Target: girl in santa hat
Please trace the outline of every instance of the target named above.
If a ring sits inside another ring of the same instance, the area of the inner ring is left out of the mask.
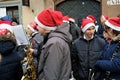
[[[22,69],[21,63],[20,62],[22,59],[19,54],[18,54],[16,50],[16,46],[17,46],[15,37],[13,33],[12,32],[12,26],[5,24],[1,24],[0,27],[0,55],[1,53],[0,57],[1,55],[0,64],[0,80],[21,80],[22,74],[23,74]]]
[[[83,19],[82,22],[81,28],[82,32],[82,36],[77,40],[74,42],[72,50],[72,56],[71,54],[72,60],[72,64],[74,77],[78,80],[90,80],[90,75],[96,61],[99,59],[103,49],[105,45],[105,40],[100,37],[96,35],[95,34],[95,25],[92,20],[88,19]]]
[[[105,24],[104,29],[109,37],[112,41],[109,47],[107,45],[105,48],[102,54],[102,56],[101,60],[98,60],[95,65],[95,69],[97,70],[96,74],[95,75],[99,72],[98,71],[101,71],[101,75],[96,77],[96,76],[94,77],[98,79],[95,80],[120,80],[120,18],[118,17],[113,17],[109,19],[105,22]]]

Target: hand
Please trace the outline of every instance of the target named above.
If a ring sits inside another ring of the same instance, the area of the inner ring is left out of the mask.
[[[34,53],[34,49],[32,48],[30,48],[30,50],[33,54]]]

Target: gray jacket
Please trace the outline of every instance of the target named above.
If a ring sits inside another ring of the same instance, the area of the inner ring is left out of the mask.
[[[45,45],[43,45],[41,54],[38,68],[38,74],[39,80],[68,80],[70,76],[71,68],[71,63],[70,54],[69,43],[71,43],[72,39],[72,37],[70,33],[69,32],[69,27],[68,23],[64,23],[58,27],[57,30],[54,31],[49,34],[47,42],[46,41]]]

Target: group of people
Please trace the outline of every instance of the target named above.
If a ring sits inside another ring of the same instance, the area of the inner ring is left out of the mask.
[[[100,36],[96,33],[100,30],[98,26],[96,26],[96,20],[94,16],[90,15],[89,15],[85,18],[82,19],[81,26],[79,26],[78,30],[72,32],[76,33],[77,31],[77,37],[74,37],[76,36],[72,34],[71,22],[75,23],[75,20],[71,18],[68,16],[63,16],[62,12],[53,10],[51,9],[45,9],[36,16],[34,22],[32,22],[27,26],[28,30],[27,31],[30,36],[30,42],[32,46],[30,50],[33,54],[34,62],[35,67],[37,71],[37,75],[39,80],[68,80],[72,77],[75,76],[73,77],[77,80],[92,80],[91,78],[91,74],[95,71],[101,71],[102,73],[98,78],[94,77],[95,80],[120,80],[120,76],[119,72],[120,68],[120,36],[119,38],[120,32],[120,17],[116,17],[108,18],[107,16],[103,15],[101,17],[101,22],[103,33],[103,37]],[[24,58],[20,56],[20,51],[16,49],[17,45],[15,37],[13,32],[8,28],[4,27],[0,25],[0,73],[0,79],[3,80],[21,80],[23,73],[21,62],[21,61]],[[72,71],[73,75],[74,76],[70,76]],[[78,27],[76,23],[74,26]],[[109,73],[109,75],[105,74]],[[11,27],[13,26],[8,26]]]

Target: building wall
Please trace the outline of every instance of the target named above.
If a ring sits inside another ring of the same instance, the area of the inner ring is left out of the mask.
[[[113,17],[119,15],[120,13],[120,4],[116,5],[108,5],[107,2],[109,0],[102,0],[102,7],[101,5],[102,9],[102,14],[108,15],[109,17]],[[114,1],[115,1],[116,0],[114,0]]]
[[[54,1],[52,0],[30,0],[30,7],[33,13],[36,15],[43,10],[47,8],[51,8],[54,9]]]
[[[30,8],[34,14],[35,15],[36,15],[41,11],[44,9],[44,0],[30,0]]]

